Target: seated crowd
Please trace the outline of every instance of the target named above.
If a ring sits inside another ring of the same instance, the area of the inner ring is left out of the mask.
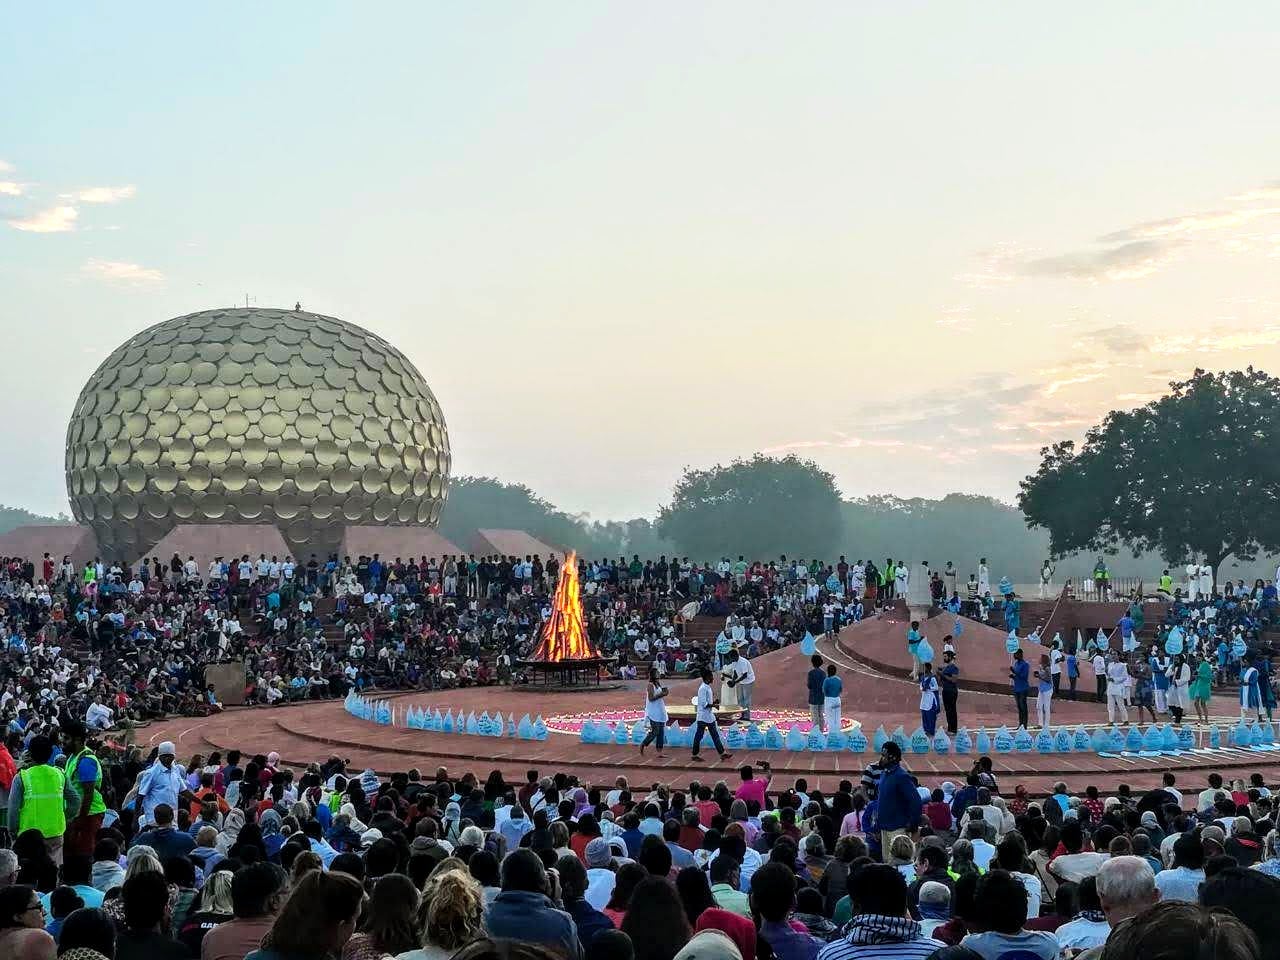
[[[56,736],[11,734],[0,758],[7,826],[0,854],[0,956],[17,960],[163,960],[198,957],[204,960],[426,960],[498,958],[641,960],[850,960],[856,958],[1182,960],[1260,960],[1280,946],[1280,843],[1272,794],[1260,777],[1226,783],[1215,773],[1199,794],[1182,795],[1172,773],[1158,789],[1071,790],[1060,782],[1046,799],[1033,801],[1021,785],[1003,793],[989,758],[979,758],[962,783],[921,784],[891,742],[858,781],[782,783],[748,765],[727,781],[591,784],[530,769],[522,783],[508,783],[497,769],[482,780],[473,774],[353,771],[337,756],[294,771],[275,754],[196,757],[184,768],[167,742],[150,755],[98,756],[83,724],[67,718]]]

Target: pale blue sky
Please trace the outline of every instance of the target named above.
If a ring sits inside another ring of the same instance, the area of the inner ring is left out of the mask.
[[[845,494],[937,495],[955,489],[1011,497],[1041,443],[1074,434],[1113,405],[1135,403],[1195,366],[1259,365],[1280,373],[1280,113],[1274,73],[1280,58],[1280,15],[1274,5],[954,4],[221,4],[199,14],[169,5],[83,4],[52,10],[4,1],[0,14],[0,324],[5,332],[7,415],[0,419],[0,501],[46,511],[65,508],[61,453],[66,420],[82,382],[121,339],[167,317],[237,301],[303,306],[362,324],[402,347],[433,385],[448,418],[457,470],[524,481],[564,507],[611,518],[653,512],[680,470],[764,449],[805,451],[835,473]]]

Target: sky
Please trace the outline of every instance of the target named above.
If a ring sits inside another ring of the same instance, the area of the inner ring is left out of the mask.
[[[1280,12],[1270,3],[1123,5],[981,4],[557,3],[401,4],[36,5],[0,0],[0,368],[6,401],[0,421],[0,502],[48,513],[67,509],[62,459],[66,424],[81,386],[117,343],[156,322],[219,305],[302,306],[360,324],[399,346],[430,382],[447,417],[456,472],[524,482],[559,506],[602,519],[654,514],[684,467],[703,467],[760,451],[805,455],[834,473],[844,495],[938,496],[957,490],[1012,499],[1046,443],[1079,436],[1110,409],[1144,403],[1193,370],[1257,366],[1280,375]]]

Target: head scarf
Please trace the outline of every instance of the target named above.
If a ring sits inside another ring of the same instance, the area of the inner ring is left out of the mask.
[[[346,815],[349,819],[349,828],[357,833],[363,833],[369,828],[359,818],[353,804],[349,802],[342,804],[339,810],[339,815]]]
[[[573,817],[578,818],[585,812],[591,810],[591,805],[589,801],[587,792],[584,788],[580,787],[573,792],[572,796],[575,806]]]
[[[259,825],[261,829],[263,837],[278,834],[280,831],[282,820],[279,814],[273,809],[268,809],[259,817]]]

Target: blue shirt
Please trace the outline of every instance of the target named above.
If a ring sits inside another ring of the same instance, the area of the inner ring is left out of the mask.
[[[825,698],[840,698],[843,686],[842,681],[838,676],[828,676],[823,683],[823,693]]]
[[[1026,660],[1013,661],[1012,671],[1013,669],[1012,687],[1014,693],[1024,693],[1029,691],[1030,687],[1029,683],[1030,665]]]
[[[810,934],[797,932],[786,922],[763,920],[758,933],[769,945],[778,960],[814,960],[823,943]]]

